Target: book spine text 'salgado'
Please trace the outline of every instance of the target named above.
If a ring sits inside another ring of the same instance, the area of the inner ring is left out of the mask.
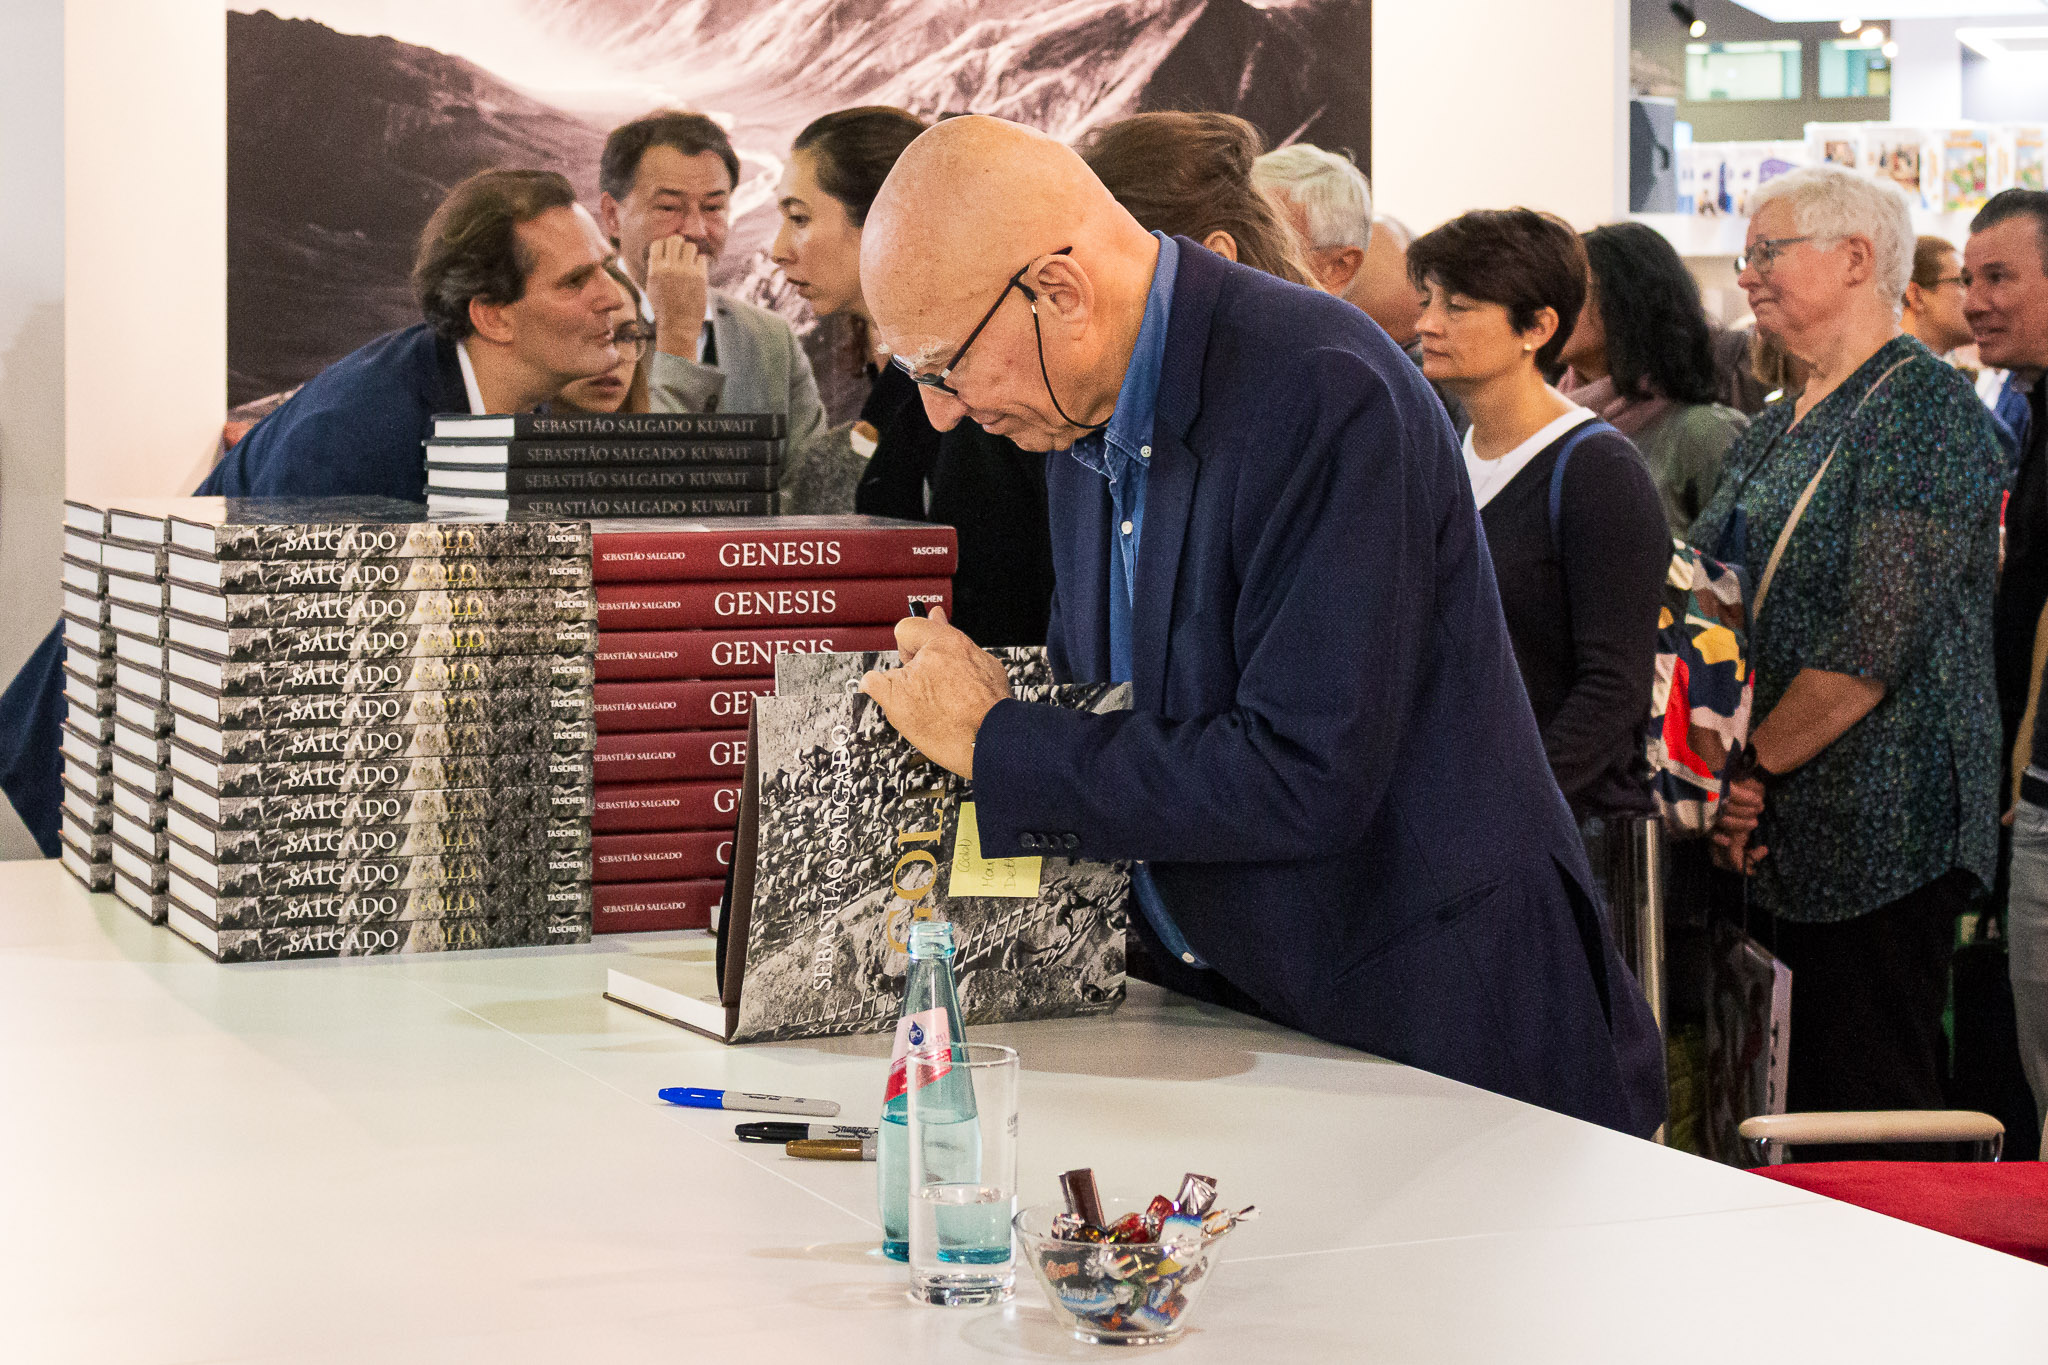
[[[288,794],[389,792],[500,785],[552,785],[587,788],[592,783],[593,765],[589,753],[564,755],[523,753],[438,758],[319,762],[224,764],[203,757],[191,777],[218,795],[228,797]],[[171,756],[175,771],[187,771],[188,751],[180,748]]]
[[[637,683],[603,683],[595,687],[593,713],[599,733],[725,728],[744,724],[757,697],[774,695],[773,681],[742,682],[693,680]]]
[[[574,414],[524,413],[511,418],[514,439],[711,440],[777,440],[785,436],[786,416],[781,413],[626,414]],[[454,436],[478,424],[477,419],[436,418],[436,435]],[[498,426],[504,419],[484,418],[482,422]]]
[[[211,951],[222,962],[270,961],[303,958],[385,955],[588,942],[591,923],[585,916],[501,916],[497,917],[400,921],[387,923],[322,926],[296,926],[218,932]]]
[[[540,686],[509,689],[359,693],[276,694],[206,698],[215,704],[214,715],[204,717],[227,729],[265,729],[386,725],[450,725],[544,721],[573,722],[591,719],[593,700],[589,691]]]
[[[747,745],[746,729],[722,731],[664,732],[660,733],[598,736],[594,771],[603,782],[675,781],[736,776],[744,770]]]
[[[842,579],[733,585],[724,583],[600,584],[596,589],[599,625],[604,630],[658,630],[810,624],[890,624],[910,614],[912,603],[951,610],[951,582],[946,579]]]
[[[594,677],[593,660],[580,654],[484,655],[468,656],[401,656],[377,660],[261,661],[227,661],[220,666],[219,689],[224,696],[258,696],[274,694],[333,695],[380,692],[474,690],[547,686],[560,689],[589,688]],[[173,672],[177,672],[178,654],[173,651]]]
[[[434,822],[325,828],[316,827],[218,831],[214,837],[213,858],[220,863],[240,863],[463,855],[498,856],[522,855],[538,849],[568,853],[588,847],[591,837],[588,827],[577,823],[555,824],[534,820],[508,820],[476,823]]]
[[[531,850],[519,855],[425,855],[409,858],[286,861],[272,860],[255,863],[215,863],[206,870],[218,897],[246,897],[267,894],[397,891],[431,888],[513,886],[529,882],[589,880],[590,860],[586,851],[550,852]]]
[[[543,556],[588,557],[589,529],[569,519],[562,522],[424,522],[412,524],[345,523],[332,525],[221,525],[209,528],[215,558],[261,561],[303,559],[348,560],[391,558],[477,558],[501,556]],[[172,543],[185,544],[174,521]]]
[[[201,891],[191,897],[206,904],[185,907],[219,930],[325,924],[339,925],[507,916],[589,914],[592,904],[591,887],[577,882],[529,882],[491,888],[430,888],[401,891],[283,894],[214,898]],[[174,890],[187,894],[194,890],[173,877]]]
[[[241,662],[322,659],[404,658],[410,656],[473,656],[546,653],[569,654],[594,651],[596,630],[586,621],[532,623],[485,621],[456,625],[291,626],[218,628],[222,653],[228,660]],[[174,626],[173,639],[181,638]]]
[[[723,878],[693,880],[601,883],[591,887],[593,931],[602,933],[709,928],[724,891]]]
[[[486,788],[463,788],[343,794],[278,795],[222,799],[213,813],[216,826],[225,831],[276,831],[303,828],[334,829],[414,823],[499,821],[556,823],[587,818],[595,806],[591,790],[556,786],[511,785]]]
[[[804,627],[764,630],[605,631],[601,636],[595,663],[595,676],[598,682],[668,679],[773,678],[776,657],[792,653],[827,653],[895,649],[893,626]]]
[[[204,740],[181,727],[179,737],[228,764],[275,763],[310,761],[377,761],[528,752],[575,753],[593,749],[595,733],[589,722],[515,721],[505,723],[360,727],[313,727],[270,729],[227,729],[212,731]]]
[[[581,588],[590,584],[591,567],[586,560],[556,555],[479,558],[377,558],[353,560],[220,561],[218,589],[224,593],[249,594],[294,592],[329,593]],[[171,557],[171,578],[177,580],[180,555]]]
[[[638,464],[619,467],[512,467],[485,472],[473,467],[428,465],[428,491],[461,494],[477,491],[479,484],[488,484],[490,489],[514,494],[585,493],[593,494],[732,491],[765,492],[776,489],[780,470],[774,465],[741,465],[719,464],[666,465]]]
[[[808,578],[951,577],[957,565],[957,533],[949,526],[887,526],[850,530],[814,531],[769,524],[750,528],[743,524],[706,529],[600,530],[593,534],[593,575],[596,582],[740,581]]]
[[[595,621],[595,601],[592,589],[533,590],[529,589],[328,593],[300,592],[213,595],[181,588],[172,595],[174,609],[205,598],[205,618],[236,628],[331,626],[349,627],[572,622]]]
[[[506,493],[431,490],[429,496],[481,497],[498,500],[507,514],[582,520],[618,517],[703,517],[772,515],[777,509],[775,492],[746,492],[679,494]]]
[[[643,782],[599,785],[594,790],[590,822],[594,834],[695,829],[732,828],[739,812],[740,788],[735,782],[709,780],[678,782]]]
[[[731,863],[733,831],[729,830],[677,831],[601,836],[592,841],[592,878],[599,883],[722,877]]]
[[[739,465],[774,466],[781,461],[785,443],[777,440],[684,441],[648,440],[560,440],[520,439],[504,444],[504,462],[511,467],[601,467],[697,465]],[[430,466],[437,460],[437,443],[429,441],[426,448]]]

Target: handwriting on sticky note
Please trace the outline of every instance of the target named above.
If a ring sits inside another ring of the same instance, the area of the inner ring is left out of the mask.
[[[974,802],[963,802],[959,811],[954,857],[951,862],[948,895],[952,897],[1012,897],[1035,898],[1039,892],[1043,861],[1040,857],[985,858],[982,853]]]

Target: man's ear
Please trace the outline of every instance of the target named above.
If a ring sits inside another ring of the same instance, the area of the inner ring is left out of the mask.
[[[506,305],[487,302],[480,297],[472,297],[469,303],[469,318],[473,332],[484,340],[502,345],[512,342],[515,330]]]
[[[1036,296],[1036,308],[1043,325],[1064,325],[1077,332],[1085,328],[1092,314],[1093,300],[1093,284],[1086,272],[1069,254],[1044,256],[1025,277],[1024,282]]]
[[[1231,234],[1226,231],[1219,229],[1209,233],[1203,239],[1201,245],[1210,251],[1231,261],[1235,262],[1239,260],[1237,245]]]
[[[1356,245],[1322,249],[1317,254],[1318,277],[1328,293],[1342,297],[1355,280],[1366,258],[1366,251]]]
[[[1925,303],[1925,296],[1924,292],[1917,282],[1909,281],[1904,294],[1904,305],[1905,309],[1916,312],[1924,311]]]
[[[602,192],[599,201],[598,221],[604,236],[616,248],[621,237],[622,213],[620,203],[608,192]]]

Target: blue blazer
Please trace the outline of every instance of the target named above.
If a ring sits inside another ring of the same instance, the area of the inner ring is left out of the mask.
[[[1133,621],[1134,711],[1107,716],[1004,701],[987,715],[976,744],[974,783],[983,838],[991,848],[1151,862],[1162,900],[1197,954],[1271,1018],[1305,1032],[1623,1131],[1647,1136],[1665,1117],[1663,1045],[1642,997],[1603,929],[1584,848],[1550,771],[1517,669],[1463,461],[1440,404],[1398,346],[1350,304],[1225,261],[1183,239],[1153,438]],[[1087,682],[1109,678],[1110,502],[1104,480],[1058,451],[1048,456],[1047,485],[1057,584],[1048,645],[1057,675]]]
[[[230,497],[376,495],[423,501],[425,481],[422,447],[436,412],[468,412],[469,406],[454,346],[422,323],[378,338],[324,370],[246,434],[196,490],[198,495]],[[64,712],[61,625],[44,640],[0,698],[0,785],[46,856],[58,856],[62,791],[59,741]]]

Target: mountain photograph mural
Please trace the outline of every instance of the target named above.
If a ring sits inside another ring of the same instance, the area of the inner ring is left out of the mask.
[[[1150,109],[1218,109],[1247,117],[1274,146],[1298,139],[1352,151],[1363,166],[1369,145],[1369,0],[1068,0],[413,0],[315,0],[227,9],[229,350],[228,403],[234,407],[289,389],[371,338],[419,319],[406,282],[417,234],[448,187],[479,168],[525,166],[561,170],[594,207],[598,155],[610,127],[657,107],[699,109],[726,126],[743,161],[730,243],[713,271],[716,285],[782,312],[804,333],[830,404],[837,329],[818,327],[766,258],[776,224],[773,192],[792,136],[819,113],[856,104],[896,104],[926,116],[966,112],[1002,115],[1068,141],[1100,123]]]

